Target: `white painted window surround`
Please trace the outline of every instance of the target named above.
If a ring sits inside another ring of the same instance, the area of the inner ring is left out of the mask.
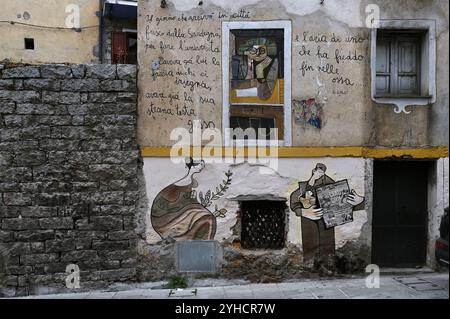
[[[430,105],[436,102],[436,24],[435,20],[378,20],[379,24],[378,29],[400,30],[405,29],[421,31],[426,31],[421,50],[422,54],[421,63],[421,96],[417,97],[376,97],[376,88],[377,34],[377,28],[373,28],[371,34],[371,97],[374,102],[382,104],[391,104],[395,106],[394,113],[404,113],[408,114],[411,112],[406,110],[406,106],[423,106]]]
[[[230,47],[230,30],[241,29],[284,29],[284,77],[285,81],[284,90],[284,140],[280,141],[271,141],[269,145],[288,146],[292,146],[291,113],[291,53],[292,25],[291,21],[283,20],[278,20],[274,21],[244,21],[222,22],[222,52],[223,74],[222,78],[223,82],[223,109],[222,122],[224,141],[225,146],[240,145],[256,146],[257,145],[267,145],[267,141],[232,141],[225,131],[230,127],[230,103],[229,99],[230,77],[229,49]]]

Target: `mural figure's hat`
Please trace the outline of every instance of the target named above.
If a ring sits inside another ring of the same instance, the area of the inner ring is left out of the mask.
[[[320,169],[324,172],[326,172],[327,168],[326,165],[322,164],[323,163],[320,163],[316,164],[315,170],[316,169]]]

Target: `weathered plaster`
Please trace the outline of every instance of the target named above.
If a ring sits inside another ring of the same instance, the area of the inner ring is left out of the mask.
[[[1,36],[0,41],[0,60],[9,59],[15,62],[38,63],[85,63],[98,62],[99,20],[96,14],[99,9],[99,1],[95,0],[42,0],[38,1],[3,1],[0,13],[0,21],[12,21],[16,24],[0,23]],[[66,13],[66,7],[71,4],[79,5],[80,11],[80,20],[81,33],[66,27],[66,19],[72,12]],[[34,38],[35,50],[24,50],[24,38]],[[24,23],[40,26],[60,28],[65,29],[51,29],[17,24]],[[29,18],[25,19],[24,11],[29,13]]]
[[[224,208],[228,211],[225,218],[217,218],[217,230],[215,239],[223,243],[234,240],[232,228],[236,225],[236,213],[239,209],[239,203],[234,199],[240,196],[251,195],[262,199],[272,197],[285,198],[288,206],[290,195],[298,186],[299,181],[308,180],[311,175],[311,171],[317,163],[323,163],[328,167],[327,175],[337,181],[347,179],[350,187],[356,191],[360,196],[365,196],[365,160],[361,158],[357,159],[347,158],[304,158],[302,159],[280,159],[278,171],[274,171],[270,174],[260,174],[260,165],[246,163],[234,164],[207,164],[203,171],[195,176],[200,186],[195,191],[204,193],[209,189],[213,190],[224,178],[224,172],[229,170],[233,173],[231,185],[222,197],[209,208],[213,210],[216,203],[219,209]],[[165,187],[185,176],[187,170],[183,164],[173,164],[169,158],[145,158],[144,163],[144,173],[146,184],[148,207],[151,208],[155,196]],[[354,215],[354,221],[336,228],[336,248],[340,248],[349,241],[358,241],[362,235],[362,229],[368,218],[366,211],[356,211]],[[290,210],[287,238],[287,244],[292,244],[301,247],[301,224],[300,219]],[[149,218],[147,218],[146,233],[147,243],[157,244],[161,239],[153,229]]]
[[[174,142],[169,139],[171,130],[176,127],[190,128],[189,120],[202,119],[205,125],[222,129],[222,65],[188,65],[179,67],[184,72],[195,70],[208,73],[206,83],[212,90],[197,89],[193,92],[187,92],[193,99],[193,103],[186,103],[189,110],[194,110],[196,116],[157,114],[147,114],[151,103],[158,108],[175,108],[166,100],[145,97],[146,93],[183,93],[183,88],[173,84],[175,78],[159,77],[154,82],[150,62],[158,58],[184,60],[199,54],[210,62],[212,58],[221,61],[221,52],[205,52],[201,51],[187,52],[177,50],[179,38],[152,35],[146,36],[145,32],[147,25],[150,29],[166,32],[175,30],[186,33],[188,29],[199,31],[205,30],[219,34],[212,39],[214,47],[220,47],[221,23],[227,21],[247,21],[292,20],[292,99],[303,99],[314,98],[323,103],[322,129],[318,129],[308,124],[302,125],[292,123],[292,146],[364,146],[419,147],[431,145],[448,145],[448,134],[442,134],[446,129],[448,94],[444,89],[448,83],[448,71],[438,65],[448,65],[448,49],[443,48],[448,38],[448,14],[444,13],[449,4],[441,1],[426,2],[417,0],[392,2],[382,1],[341,1],[327,0],[322,7],[319,2],[282,0],[278,1],[204,1],[201,7],[194,1],[168,1],[168,8],[160,8],[159,3],[141,0],[138,8],[142,17],[152,12],[155,18],[174,16],[176,21],[146,22],[144,18],[139,20],[140,40],[139,50],[140,64],[139,139],[142,146],[152,147],[171,146]],[[437,100],[433,105],[421,108],[413,108],[408,118],[403,119],[402,114],[395,114],[392,109],[372,102],[370,84],[370,30],[365,25],[367,4],[379,4],[381,19],[435,19],[438,49],[436,81],[438,85]],[[200,16],[212,13],[214,17],[205,21],[179,22],[178,17]],[[336,50],[345,55],[356,55],[360,60],[342,60],[337,64],[334,55]],[[318,67],[326,68],[328,62],[339,70],[339,76],[318,71]],[[209,45],[209,41],[204,36],[186,40],[190,44]],[[204,80],[197,75],[178,76],[183,80],[199,81]],[[199,103],[200,96],[214,99],[215,105]],[[174,45],[174,50],[166,49],[162,52],[159,47],[161,42]],[[319,45],[321,53],[328,52],[330,59],[318,58],[317,52]],[[176,71],[176,67],[162,64],[161,71]],[[236,18],[218,18],[218,14],[238,14]],[[308,36],[324,36],[324,42],[316,42]],[[333,42],[333,33],[335,38],[340,37],[342,42]],[[154,49],[146,48],[153,43]],[[239,15],[239,10],[243,10],[244,15]],[[186,104],[181,100],[180,107]]]
[[[435,253],[435,243],[437,238],[439,238],[439,230],[441,219],[444,213],[444,208],[449,206],[449,159],[448,158],[441,159],[430,165],[429,175],[428,196],[428,230],[427,253],[427,263],[431,266],[436,266]]]

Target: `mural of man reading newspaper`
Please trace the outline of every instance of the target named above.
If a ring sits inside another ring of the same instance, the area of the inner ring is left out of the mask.
[[[326,174],[327,167],[323,163],[318,163],[312,171],[312,175],[308,181],[303,181],[299,182],[299,188],[292,193],[290,199],[290,206],[297,216],[301,217],[303,251],[304,261],[312,261],[315,257],[322,258],[335,254],[335,232],[334,227],[348,223],[353,221],[353,211],[364,210],[364,197],[358,195],[354,189],[350,190],[347,179],[336,182]]]

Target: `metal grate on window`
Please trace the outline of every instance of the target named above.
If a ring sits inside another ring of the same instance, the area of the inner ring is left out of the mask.
[[[285,211],[286,203],[279,201],[245,201],[241,203],[242,220],[241,221],[241,247],[245,249],[281,249],[285,247],[286,225],[286,215]]]

